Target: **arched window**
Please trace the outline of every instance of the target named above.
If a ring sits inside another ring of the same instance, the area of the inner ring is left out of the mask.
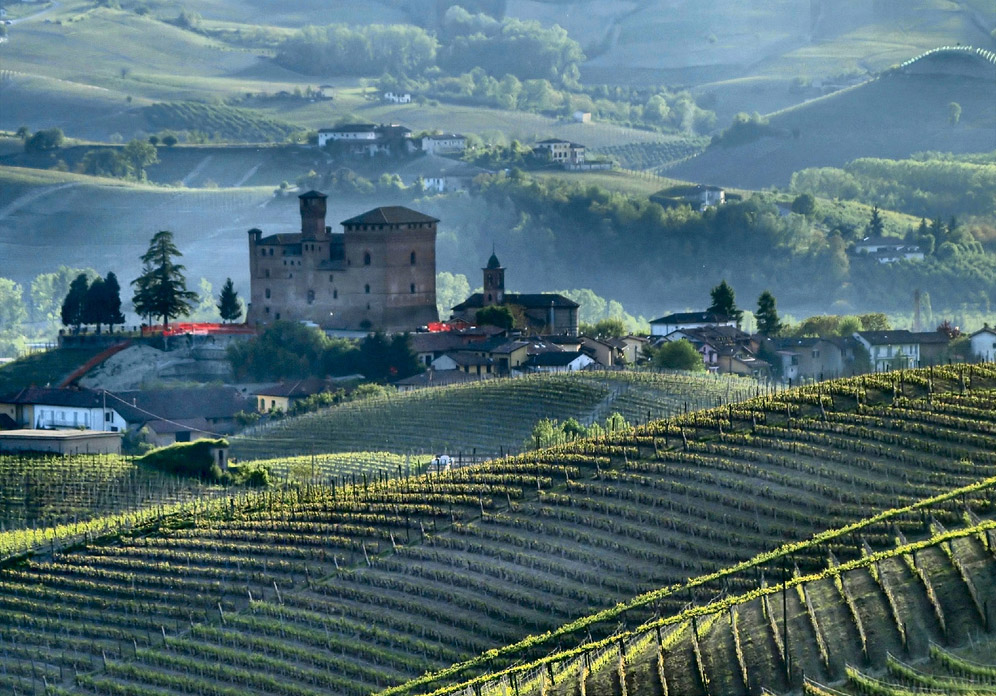
[[[412,251],[410,255],[410,264],[412,265],[416,265],[416,252]]]
[[[411,294],[415,294],[416,292],[416,287],[414,283],[413,282],[410,286],[410,292]]]
[[[365,292],[366,294],[370,294],[370,286],[371,285],[367,284],[365,286]]]
[[[364,255],[363,260],[363,264],[368,267],[371,263],[371,256],[369,252],[365,252]]]
[[[265,291],[265,296],[268,300],[271,296],[271,290],[268,288],[266,288]]]
[[[338,297],[338,293],[337,289],[334,289],[333,294],[333,299],[337,299]]]

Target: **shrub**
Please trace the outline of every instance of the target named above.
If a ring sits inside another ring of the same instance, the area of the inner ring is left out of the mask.
[[[188,443],[178,443],[151,451],[137,460],[137,464],[150,466],[174,475],[193,477],[212,482],[227,482],[227,476],[223,473],[212,455],[211,449],[219,447],[228,447],[228,442],[223,439],[216,440],[202,439]]]

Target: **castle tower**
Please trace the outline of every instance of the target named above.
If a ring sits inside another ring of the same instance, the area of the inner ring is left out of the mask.
[[[326,238],[326,228],[325,224],[326,212],[326,195],[313,190],[299,196],[300,206],[302,240],[321,240]]]
[[[504,291],[505,287],[504,276],[505,269],[502,267],[494,251],[489,259],[486,267],[482,269],[483,273],[483,290],[485,306],[496,304],[500,305],[504,303]]]

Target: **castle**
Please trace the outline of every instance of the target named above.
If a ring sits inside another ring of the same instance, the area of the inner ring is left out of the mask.
[[[326,330],[381,330],[389,332],[410,331],[437,320],[435,277],[435,244],[438,219],[400,206],[380,207],[342,222],[343,232],[334,234],[325,224],[327,196],[315,190],[300,195],[301,233],[263,235],[260,229],[249,229],[249,249],[251,295],[247,320],[250,325],[262,326],[280,320],[311,322]]]

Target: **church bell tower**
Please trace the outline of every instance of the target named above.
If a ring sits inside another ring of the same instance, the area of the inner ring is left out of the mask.
[[[485,306],[494,304],[499,305],[504,304],[504,291],[505,287],[504,276],[505,269],[502,267],[496,255],[493,250],[486,267],[482,269],[483,273],[483,291]]]

